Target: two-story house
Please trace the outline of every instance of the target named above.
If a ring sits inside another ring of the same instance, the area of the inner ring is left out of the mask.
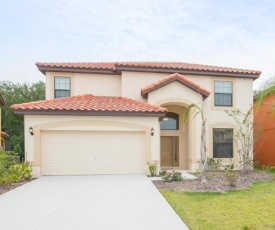
[[[260,71],[193,64],[178,62],[100,62],[98,63],[36,63],[37,67],[46,77],[46,100],[21,104],[12,106],[15,113],[24,115],[25,123],[25,145],[26,159],[32,162],[34,176],[49,175],[119,174],[130,173],[144,173],[148,172],[147,162],[158,161],[160,167],[193,170],[199,168],[201,131],[201,116],[191,117],[187,123],[183,123],[183,114],[187,107],[193,103],[202,105],[207,119],[206,129],[208,152],[209,157],[224,158],[224,162],[229,161],[229,157],[238,162],[238,154],[233,143],[233,133],[237,130],[234,121],[223,111],[239,108],[247,111],[253,103],[253,81],[259,77]]]

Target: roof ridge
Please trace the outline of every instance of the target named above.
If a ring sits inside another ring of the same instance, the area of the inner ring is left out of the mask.
[[[200,64],[177,61],[106,61],[102,62],[36,62],[37,68],[44,67],[70,68],[97,69],[102,69],[113,70],[117,66],[139,67],[158,68],[192,70],[199,70],[219,72],[240,73],[261,74],[261,71],[252,69],[230,67],[215,65]]]

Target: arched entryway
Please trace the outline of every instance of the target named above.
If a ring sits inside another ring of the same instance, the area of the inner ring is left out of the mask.
[[[188,169],[188,154],[187,143],[186,126],[183,121],[183,115],[186,108],[182,105],[171,103],[160,105],[168,109],[166,116],[160,122],[160,142],[161,152],[160,156],[161,160],[161,168],[166,169],[173,168]]]

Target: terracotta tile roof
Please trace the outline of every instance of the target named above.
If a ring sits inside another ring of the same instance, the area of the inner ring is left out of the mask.
[[[142,88],[141,90],[141,94],[143,97],[147,97],[148,93],[153,91],[166,85],[172,82],[177,81],[183,84],[189,88],[201,94],[206,98],[207,97],[210,95],[210,91],[191,81],[187,78],[177,73],[170,75],[162,79],[147,86]]]
[[[13,105],[11,107],[16,113],[16,110],[32,110],[39,111],[37,110],[50,111],[77,111],[108,112],[129,112],[161,113],[166,113],[167,109],[153,105],[143,102],[130,99],[123,97],[100,96],[96,96],[89,94],[84,95],[69,97],[60,98],[49,100],[45,100]]]
[[[106,70],[110,70],[116,72],[118,68],[124,67],[149,68],[171,69],[173,70],[185,70],[202,71],[225,72],[230,73],[234,73],[251,74],[260,75],[262,71],[256,70],[252,70],[235,68],[216,66],[197,64],[181,62],[37,62],[36,65],[40,70],[44,67],[61,68],[91,69]],[[175,71],[173,72],[179,72]]]

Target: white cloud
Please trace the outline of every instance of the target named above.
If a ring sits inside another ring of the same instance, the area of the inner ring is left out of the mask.
[[[0,38],[1,49],[0,60],[4,64],[0,69],[0,80],[7,79],[17,81],[34,81],[41,78],[41,74],[33,64],[37,61],[104,61],[131,60],[180,61],[255,69],[263,70],[263,75],[275,75],[274,63],[275,39],[275,4],[273,0],[227,1],[201,0],[197,1],[179,0],[166,1],[162,0],[141,0],[137,1],[119,0],[92,0],[61,0],[57,1],[49,0],[40,0],[16,1],[2,0],[0,4],[0,30],[2,34]]]

